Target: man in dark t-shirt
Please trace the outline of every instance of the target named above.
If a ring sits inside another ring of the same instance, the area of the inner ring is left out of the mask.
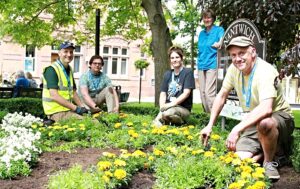
[[[171,47],[168,53],[172,69],[165,72],[161,88],[160,99],[160,111],[159,113],[153,122],[154,125],[160,126],[163,124],[175,124],[179,125],[183,124],[190,114],[193,102],[193,90],[195,87],[195,82],[194,75],[192,70],[183,66],[183,50],[178,47]]]

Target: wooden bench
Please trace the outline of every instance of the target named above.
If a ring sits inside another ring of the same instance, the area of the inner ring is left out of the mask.
[[[5,99],[12,98],[13,96],[13,92],[14,88],[12,87],[0,87],[0,99]]]
[[[21,97],[38,98],[42,98],[42,89],[40,88],[19,88],[19,93],[17,97]],[[15,87],[0,87],[0,99],[4,99],[13,98],[14,94]]]

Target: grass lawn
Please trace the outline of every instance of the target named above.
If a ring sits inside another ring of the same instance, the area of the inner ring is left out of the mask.
[[[295,122],[295,126],[296,128],[300,128],[300,110],[293,110],[294,118]]]
[[[300,110],[293,110],[293,113],[295,122],[295,126],[298,128],[300,128]],[[142,102],[141,104],[134,102],[132,103],[127,104],[130,106],[130,105],[137,106],[150,107],[154,107],[154,103],[150,102]],[[197,113],[203,112],[203,109],[201,104],[193,104],[192,112]]]

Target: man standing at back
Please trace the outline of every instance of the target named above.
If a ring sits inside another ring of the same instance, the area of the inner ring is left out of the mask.
[[[62,119],[66,119],[72,117],[76,118],[81,119],[83,114],[88,112],[80,100],[76,91],[76,87],[74,79],[72,70],[69,64],[73,59],[74,55],[73,52],[75,48],[73,43],[67,41],[62,43],[59,47],[59,53],[58,51],[59,58],[48,67],[44,69],[43,78],[43,106],[45,114],[51,119],[55,121],[58,121]]]
[[[232,39],[226,48],[230,55],[232,62],[228,69],[220,91],[214,101],[208,125],[200,132],[203,142],[206,145],[215,122],[226,101],[229,93],[233,87],[236,91],[242,108],[246,114],[240,123],[233,127],[226,141],[226,145],[229,150],[234,151],[238,154],[240,158],[252,158],[255,160],[263,159],[263,164],[267,176],[271,179],[279,179],[280,177],[276,167],[279,165],[274,160],[275,154],[281,156],[290,154],[291,137],[294,127],[294,121],[290,107],[283,97],[282,90],[278,80],[278,72],[274,67],[257,56],[256,50],[252,41],[248,38],[244,36],[239,36]]]

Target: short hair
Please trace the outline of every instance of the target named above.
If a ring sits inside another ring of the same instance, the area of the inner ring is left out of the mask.
[[[95,59],[100,59],[102,63],[102,67],[104,64],[103,58],[99,55],[95,55],[91,57],[89,61],[89,65],[91,65]]]
[[[30,72],[26,72],[26,78],[28,79],[32,79],[32,74]]]
[[[170,59],[171,54],[174,52],[178,54],[181,58],[183,61],[184,52],[183,54],[183,49],[181,47],[175,46],[173,46],[169,48],[168,52],[168,56]]]
[[[25,77],[25,74],[23,70],[19,70],[16,72],[16,76],[21,77]]]
[[[213,10],[209,9],[205,9],[207,10],[204,10],[202,15],[202,19],[205,17],[209,17],[213,18],[213,21],[217,20],[216,19],[216,15]]]

